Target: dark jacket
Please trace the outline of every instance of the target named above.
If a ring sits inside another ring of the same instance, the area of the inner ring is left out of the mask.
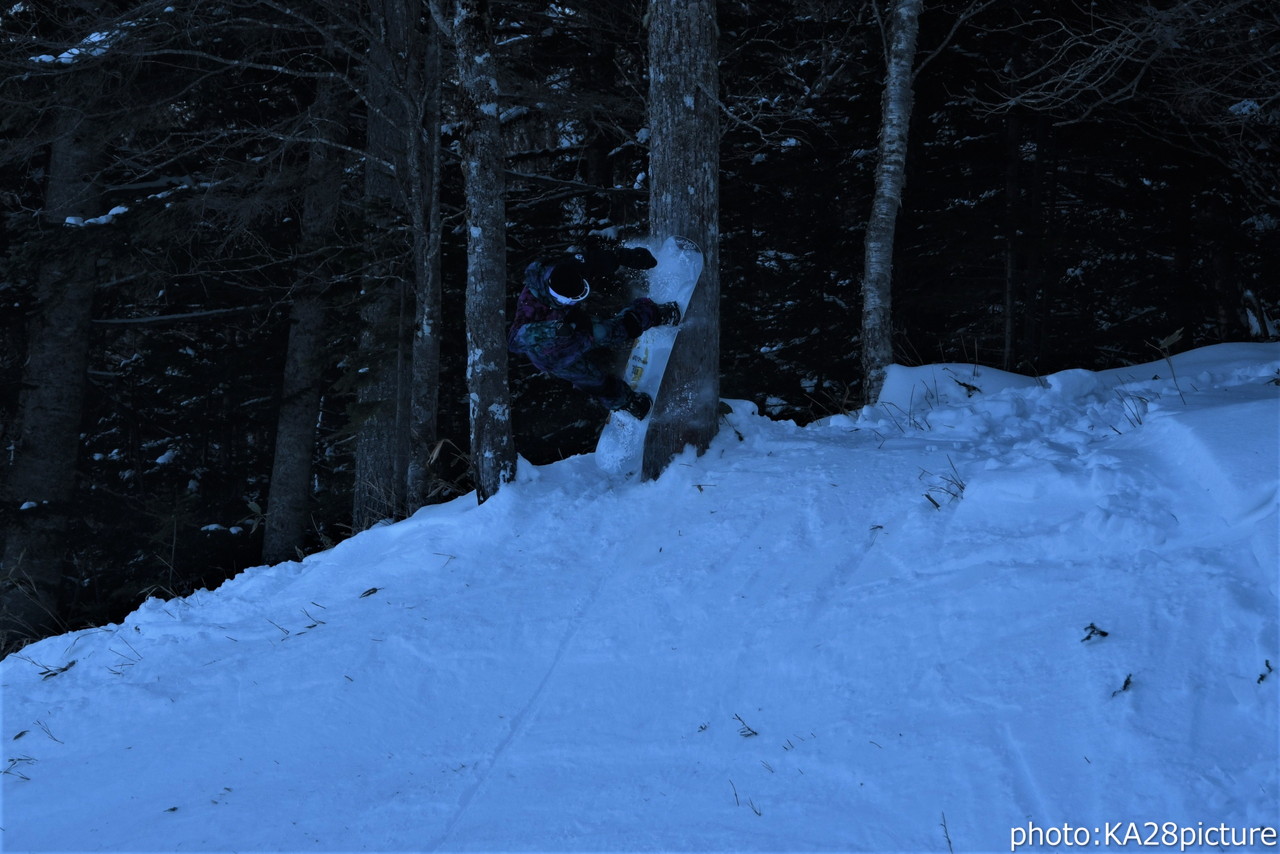
[[[640,298],[613,320],[602,321],[592,317],[581,305],[566,306],[558,304],[549,294],[549,282],[554,272],[568,268],[573,275],[586,279],[594,287],[614,274],[627,258],[627,251],[591,250],[579,255],[560,254],[536,261],[526,268],[524,287],[517,300],[514,320],[508,333],[508,347],[511,352],[524,355],[540,370],[553,374],[561,374],[589,351],[598,348],[617,348],[636,338],[657,321],[657,309],[650,299]]]

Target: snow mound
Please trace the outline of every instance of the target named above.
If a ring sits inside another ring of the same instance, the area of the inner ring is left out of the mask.
[[[1277,524],[1280,345],[1224,345],[1117,371],[1067,371],[1037,380],[965,365],[892,369],[881,404],[804,427],[760,417],[751,403],[731,400],[718,437],[702,456],[686,450],[655,483],[603,475],[589,455],[532,468],[479,507],[471,495],[363,533],[301,562],[251,569],[213,591],[145,604],[121,624],[50,638],[0,662],[7,763],[0,834],[6,850],[565,851],[1008,851],[1013,828],[1204,827],[1274,832],[1280,800],[1280,528]]]

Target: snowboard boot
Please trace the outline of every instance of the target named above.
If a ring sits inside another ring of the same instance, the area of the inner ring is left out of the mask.
[[[658,305],[658,325],[675,325],[679,324],[682,318],[678,303],[674,302],[667,302]]]
[[[643,420],[652,408],[652,398],[646,393],[641,392],[639,393],[633,391],[631,396],[620,410],[627,412],[633,416],[638,420]]]

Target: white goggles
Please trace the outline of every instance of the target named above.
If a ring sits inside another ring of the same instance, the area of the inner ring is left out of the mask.
[[[586,279],[582,279],[582,292],[577,297],[567,297],[562,295],[549,286],[548,289],[551,296],[558,304],[569,306],[577,304],[588,297],[590,293],[590,286]]]

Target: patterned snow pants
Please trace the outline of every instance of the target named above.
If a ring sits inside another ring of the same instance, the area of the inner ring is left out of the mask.
[[[557,367],[549,373],[568,381],[610,410],[620,409],[627,404],[633,393],[629,386],[617,373],[618,353],[634,341],[644,331],[656,325],[660,314],[658,307],[651,299],[639,298],[612,319],[594,321],[592,325],[591,346],[577,358]]]

